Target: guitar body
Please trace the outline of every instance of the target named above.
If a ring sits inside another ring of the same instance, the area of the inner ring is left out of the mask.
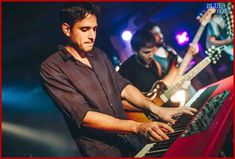
[[[128,119],[133,120],[139,122],[147,122],[151,121],[147,116],[147,115],[142,112],[138,111],[127,111],[125,112],[128,118]]]
[[[165,105],[165,104],[158,95],[157,97],[152,100],[152,102],[159,106],[161,106],[161,107]]]
[[[148,122],[154,120],[156,120],[148,114],[141,111],[133,111],[127,110],[129,111],[125,111],[125,112],[128,117],[128,119],[129,119],[139,122]],[[169,100],[168,101],[167,103],[164,103],[158,95],[157,97],[156,97],[151,101],[157,105],[162,107],[162,106],[166,107],[164,106],[178,107],[179,105],[178,101],[177,103],[174,103]]]
[[[150,91],[148,92],[142,92],[148,99],[154,103],[159,106],[163,106],[164,104],[165,103],[161,100],[160,96],[163,92],[163,91],[167,89],[167,88],[163,82],[161,81],[156,81],[153,85]],[[147,122],[151,121],[151,119],[150,115],[144,113],[144,112],[136,110],[126,110],[125,112],[129,119],[140,122]],[[130,105],[130,103],[123,102],[124,107],[125,109],[125,105]],[[133,105],[132,107],[134,107]]]
[[[154,103],[159,106],[164,106],[165,103],[161,100],[160,96],[166,88],[165,84],[161,81],[156,81],[153,85],[150,91],[151,92],[143,92],[144,95],[150,100]],[[128,120],[129,119],[140,122],[148,122],[152,120],[153,120],[150,115],[141,111],[136,110],[132,111],[130,110],[126,110],[126,115],[128,116]]]
[[[140,122],[148,122],[152,120],[152,119],[149,114],[145,114],[144,112],[140,111],[132,111],[129,110],[125,111],[125,112],[128,117],[128,119],[129,119]],[[157,98],[154,98],[153,102],[159,106],[163,106],[164,104],[164,103],[159,97],[155,97]]]

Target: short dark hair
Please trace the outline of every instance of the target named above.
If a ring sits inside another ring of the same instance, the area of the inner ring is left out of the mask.
[[[151,22],[149,22],[143,26],[142,29],[149,30],[150,31],[156,26],[158,26],[157,23]]]
[[[138,31],[133,35],[133,36],[131,40],[131,46],[133,50],[137,52],[143,47],[152,47],[156,45],[156,42],[154,37],[151,32],[147,30],[142,29]]]
[[[59,17],[60,23],[60,24],[67,23],[71,26],[73,26],[75,23],[76,22],[83,19],[88,15],[86,14],[91,14],[96,16],[98,19],[98,17],[100,14],[100,7],[93,3],[87,2],[79,2],[75,3],[75,2],[73,3],[65,3],[64,7],[61,9]]]

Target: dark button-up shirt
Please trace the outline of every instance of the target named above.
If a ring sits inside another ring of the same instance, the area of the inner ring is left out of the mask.
[[[150,90],[156,81],[161,79],[160,75],[159,75],[157,67],[155,63],[153,61],[151,64],[149,68],[147,68],[138,62],[137,63],[136,55],[133,55],[125,61],[121,66],[119,72],[123,77],[131,81],[135,87],[136,87],[143,92],[146,92]]]
[[[123,156],[128,146],[127,141],[132,142],[134,137],[125,135],[112,133],[85,127],[82,124],[83,119],[88,111],[93,111],[103,113],[121,119],[127,119],[122,106],[120,94],[123,89],[130,82],[123,78],[114,70],[112,65],[104,52],[97,48],[94,48],[87,56],[92,68],[75,59],[63,46],[59,46],[57,51],[42,63],[40,72],[43,85],[46,90],[63,114],[73,137],[75,140],[82,155],[87,156]]]

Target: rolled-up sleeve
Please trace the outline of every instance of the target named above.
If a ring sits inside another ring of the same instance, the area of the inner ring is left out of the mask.
[[[119,90],[120,90],[120,92],[124,89],[126,85],[131,84],[132,84],[130,81],[122,77],[119,73],[120,72],[115,72],[114,75],[115,73],[115,78],[117,82]]]
[[[66,115],[70,118],[72,117],[76,122],[79,128],[87,112],[91,109],[88,104],[84,98],[72,85],[66,76],[60,69],[58,66],[53,65],[53,63],[43,63],[41,66],[40,72],[42,84],[43,88],[45,89],[52,99]]]

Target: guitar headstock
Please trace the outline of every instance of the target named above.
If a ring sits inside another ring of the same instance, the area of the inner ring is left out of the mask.
[[[205,51],[205,52],[208,56],[213,64],[216,64],[217,62],[222,56],[221,54],[222,52],[226,47],[226,45],[224,45],[216,47],[214,45],[212,46]]]
[[[209,8],[205,13],[201,13],[197,18],[201,24],[201,25],[205,25],[204,26],[208,23],[209,23],[211,19],[213,14],[216,13],[216,9],[214,8]]]

